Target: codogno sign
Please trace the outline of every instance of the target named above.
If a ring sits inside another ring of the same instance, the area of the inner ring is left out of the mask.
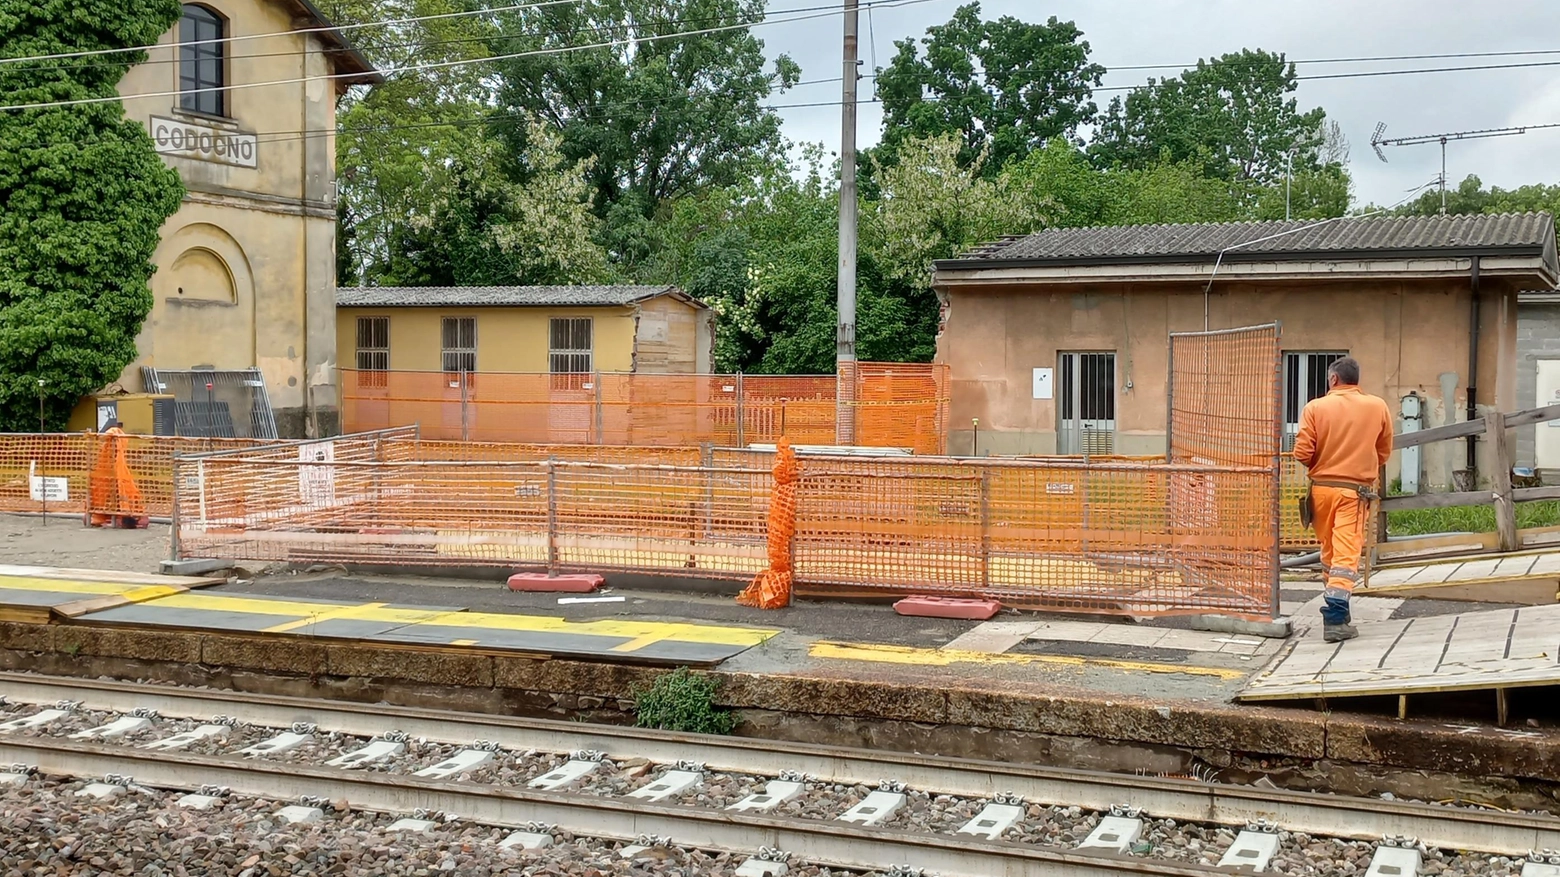
[[[204,125],[154,116],[150,118],[151,134],[158,153],[198,160],[249,168],[257,168],[257,139],[255,134],[223,130]]]

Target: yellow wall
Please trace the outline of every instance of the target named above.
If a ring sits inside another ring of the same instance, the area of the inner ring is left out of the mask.
[[[133,68],[119,85],[127,117],[153,130],[152,116],[235,135],[254,135],[254,169],[182,155],[163,154],[164,161],[179,172],[188,190],[182,206],[163,226],[152,285],[154,308],[137,339],[139,356],[119,380],[128,389],[141,387],[140,365],[175,369],[206,365],[222,368],[262,367],[281,435],[328,434],[336,430],[334,135],[337,86],[327,78],[333,71],[316,36],[297,33],[288,5],[274,0],[210,0],[205,4],[227,19],[228,36],[282,32],[281,36],[228,42],[227,85],[286,80],[284,84],[229,89],[225,120],[181,112],[177,95],[134,97],[179,91],[176,26],[164,35],[145,63]]]
[[[389,318],[391,370],[437,371],[442,369],[442,319],[446,317],[474,317],[476,321],[478,372],[548,373],[550,319],[557,317],[589,317],[593,319],[594,366],[598,372],[628,372],[634,369],[635,308],[627,307],[567,308],[522,307],[452,308],[432,307],[359,308],[341,307],[337,312],[337,347],[341,352],[341,368],[356,367],[356,323],[359,316],[384,316]]]

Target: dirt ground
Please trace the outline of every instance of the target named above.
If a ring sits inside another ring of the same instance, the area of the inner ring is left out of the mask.
[[[167,557],[169,532],[168,525],[152,524],[147,530],[115,530],[84,527],[79,518],[0,514],[0,563],[26,565],[120,570],[150,573],[159,572],[159,562]]]

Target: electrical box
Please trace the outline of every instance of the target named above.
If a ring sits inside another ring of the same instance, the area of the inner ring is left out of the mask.
[[[174,435],[173,396],[168,394],[142,394],[99,395],[83,397],[74,410],[68,422],[68,429],[73,432],[88,431],[104,432],[117,421],[122,422],[125,433],[144,435]]]

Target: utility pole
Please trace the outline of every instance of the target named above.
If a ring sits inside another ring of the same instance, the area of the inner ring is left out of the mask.
[[[856,153],[858,61],[858,0],[844,0],[844,10],[841,160],[840,177],[839,247],[837,306],[837,379],[836,444],[852,446],[855,442],[855,402],[857,384],[856,353],[857,196]]]

